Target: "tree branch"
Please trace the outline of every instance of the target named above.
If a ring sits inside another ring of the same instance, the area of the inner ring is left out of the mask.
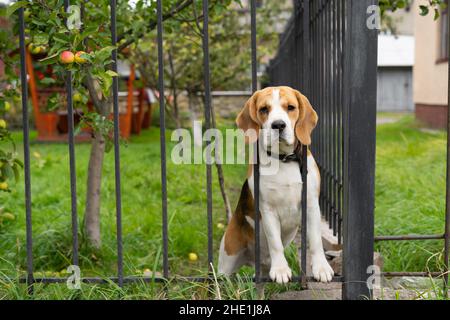
[[[168,13],[162,16],[163,20],[163,21],[167,20],[186,8],[193,3],[193,0],[184,0],[186,1],[181,1]],[[118,49],[119,52],[130,45],[131,44],[136,40],[134,39],[129,39],[119,46]],[[118,42],[125,38],[126,35],[129,35],[133,33],[133,32],[132,28],[118,37]],[[148,26],[147,30],[145,31],[147,32],[154,29],[157,25],[157,21],[151,21]],[[144,33],[140,33],[136,38],[142,38],[144,35]]]
[[[103,106],[104,100],[98,97],[98,92],[95,86],[94,80],[91,74],[89,73],[84,79],[84,84],[88,90],[91,99],[97,112],[102,115],[104,114],[103,110]]]

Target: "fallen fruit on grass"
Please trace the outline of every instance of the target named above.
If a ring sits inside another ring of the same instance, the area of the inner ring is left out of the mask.
[[[76,63],[83,64],[87,62],[87,59],[81,57],[81,55],[86,54],[87,53],[83,51],[80,51],[76,52],[76,53],[74,58]]]
[[[5,111],[9,111],[11,107],[10,103],[7,101],[5,101],[4,108]]]
[[[0,119],[0,129],[5,129],[7,125],[6,121],[4,119]]]
[[[7,190],[8,188],[8,183],[6,182],[1,182],[0,185],[0,190]]]
[[[74,62],[75,58],[74,54],[72,52],[68,51],[63,51],[60,55],[60,59],[61,63],[66,64],[70,64]]]
[[[7,212],[8,213],[1,214],[1,217],[2,219],[11,221],[15,220],[15,216],[11,213]]]
[[[217,226],[218,229],[224,229],[224,227],[225,227],[223,223],[218,223]]]
[[[193,262],[198,260],[198,255],[195,253],[189,253],[188,257],[190,261],[194,261]]]
[[[148,277],[151,276],[152,276],[152,271],[149,269],[145,269],[143,273],[143,275]]]

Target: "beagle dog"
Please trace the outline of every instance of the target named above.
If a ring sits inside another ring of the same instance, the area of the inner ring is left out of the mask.
[[[309,146],[311,142],[311,134],[317,123],[318,117],[307,98],[298,91],[286,86],[266,88],[257,92],[248,100],[236,121],[238,127],[246,133],[246,142],[254,142],[258,138],[260,165],[260,231],[261,271],[264,276],[269,275],[272,280],[280,284],[287,283],[292,277],[292,272],[284,254],[284,249],[293,241],[301,223],[301,209],[302,179],[299,167],[299,161],[295,151],[303,145]],[[243,185],[237,207],[227,227],[220,245],[218,272],[224,275],[231,275],[244,265],[254,265],[254,177],[251,165],[247,179]],[[310,261],[314,278],[322,282],[331,282],[334,273],[327,260],[322,246],[321,229],[321,216],[319,204],[320,184],[320,174],[313,156],[308,149],[307,162],[308,175],[307,184],[307,220],[308,240],[311,257]],[[270,170],[264,163],[271,162],[276,164],[277,170]],[[276,143],[278,147],[277,155],[273,150]],[[251,131],[255,132],[252,139]]]

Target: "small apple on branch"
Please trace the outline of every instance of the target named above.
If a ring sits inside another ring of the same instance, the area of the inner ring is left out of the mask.
[[[80,64],[84,64],[88,62],[88,55],[86,52],[82,51],[78,51],[74,54],[73,52],[67,50],[60,53],[60,62],[63,64],[71,64],[75,62],[75,63]]]

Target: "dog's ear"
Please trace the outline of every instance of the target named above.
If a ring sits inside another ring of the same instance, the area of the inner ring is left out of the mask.
[[[316,126],[318,121],[318,116],[311,105],[308,99],[302,94],[299,91],[295,90],[295,93],[299,103],[299,116],[296,124],[295,131],[297,139],[304,145],[311,145],[311,134],[313,130]]]
[[[257,117],[257,110],[256,103],[257,97],[259,92],[257,90],[249,99],[246,103],[244,107],[238,115],[236,121],[237,127],[245,132],[245,139],[246,143],[251,143],[255,142],[258,138],[260,127]]]

